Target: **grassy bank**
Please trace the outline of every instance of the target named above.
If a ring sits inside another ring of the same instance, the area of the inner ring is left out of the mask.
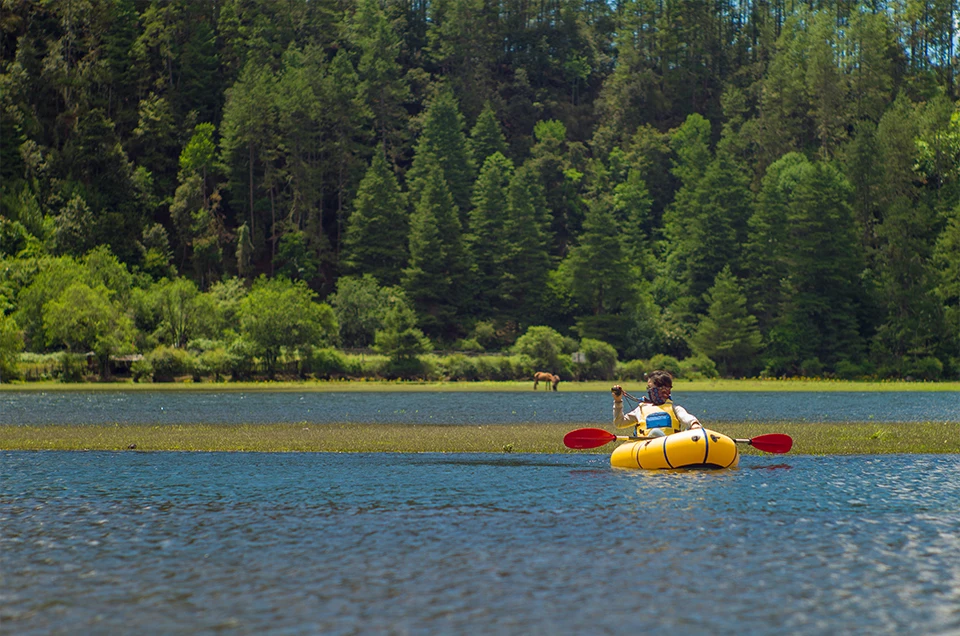
[[[305,451],[343,452],[488,452],[550,453],[581,452],[610,453],[613,443],[591,451],[571,451],[562,445],[562,436],[577,425],[537,424],[481,426],[395,425],[350,424],[321,425],[304,424],[229,425],[90,425],[0,426],[0,450],[128,450],[132,447],[139,451],[249,451],[272,452]],[[793,454],[960,453],[960,423],[885,424],[879,423],[840,424],[789,423],[785,424],[745,424],[718,425],[717,431],[741,439],[774,432],[790,434],[794,440]],[[753,448],[742,446],[744,454],[759,454]]]
[[[477,391],[532,391],[533,381],[427,382],[397,381],[310,381],[295,382],[177,383],[135,383],[128,381],[93,383],[28,382],[0,384],[0,392],[9,391],[205,391],[222,392],[231,391],[252,392],[256,391],[277,392],[358,392]],[[883,381],[871,382],[805,379],[775,380],[746,379],[742,380],[675,380],[674,392],[693,391],[796,391],[917,392],[960,391],[960,382],[903,382]],[[594,391],[608,391],[611,385],[620,383],[629,391],[639,393],[645,389],[641,382],[630,380],[563,382],[559,385],[559,392]]]

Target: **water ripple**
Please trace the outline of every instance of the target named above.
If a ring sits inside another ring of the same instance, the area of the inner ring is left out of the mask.
[[[960,630],[960,460],[955,456],[745,458],[741,471],[643,473],[614,470],[597,455],[290,454],[126,453],[5,453],[0,455],[0,624],[13,633],[188,633],[223,630],[244,633],[501,633],[536,634],[659,631],[817,634],[946,633]]]

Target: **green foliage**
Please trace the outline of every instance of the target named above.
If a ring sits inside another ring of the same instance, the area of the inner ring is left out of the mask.
[[[602,341],[585,338],[579,344],[579,352],[584,354],[585,362],[574,364],[574,371],[580,380],[613,380],[618,361],[616,351],[614,347]]]
[[[373,344],[376,332],[383,327],[385,315],[390,307],[395,303],[408,304],[401,289],[394,287],[380,287],[376,279],[371,274],[365,274],[361,277],[345,276],[338,280],[336,293],[330,297],[330,303],[340,328],[339,334],[341,343],[348,347],[367,347]]]
[[[422,370],[418,358],[420,354],[425,353],[431,349],[429,340],[416,326],[416,315],[404,302],[394,302],[384,316],[382,328],[376,332],[374,348],[380,353],[388,357],[392,366],[389,373],[398,377],[405,377],[409,375],[416,375]]]
[[[83,382],[86,378],[88,367],[87,358],[85,354],[64,351],[59,354],[59,367],[56,373],[58,381],[64,383],[76,383]]]
[[[486,349],[506,346],[533,324],[611,343],[624,357],[687,356],[695,343],[698,317],[710,313],[705,294],[726,266],[737,279],[766,344],[762,362],[773,374],[805,374],[818,359],[824,375],[885,375],[954,376],[960,372],[960,318],[954,248],[960,192],[960,113],[956,63],[956,3],[791,4],[661,3],[639,0],[496,5],[475,0],[424,3],[111,0],[107,2],[5,2],[0,60],[0,252],[0,312],[13,314],[29,351],[82,345],[48,319],[65,293],[133,319],[135,326],[98,327],[101,370],[108,350],[149,349],[202,336],[219,341],[228,359],[242,294],[206,295],[224,279],[251,281],[259,274],[300,280],[323,297],[337,289],[338,277],[373,275],[381,286],[404,285],[421,327],[441,344],[469,340]],[[212,316],[180,330],[155,302],[153,280],[179,285],[180,279],[196,282],[194,299]],[[274,357],[247,337],[238,374],[252,374]],[[306,363],[307,347],[281,345],[276,364]],[[470,333],[477,320],[494,325],[495,338]],[[439,374],[435,361],[425,357],[420,376]]]
[[[193,356],[187,351],[165,345],[161,345],[144,356],[145,367],[151,370],[150,374],[154,382],[172,382],[177,377],[193,373],[196,362]]]
[[[346,230],[344,242],[343,264],[346,272],[371,275],[385,285],[395,285],[399,283],[402,268],[407,259],[407,228],[406,199],[401,191],[395,175],[383,153],[379,151],[374,154],[371,165],[360,184]]]
[[[438,162],[430,159],[424,169],[421,196],[411,220],[409,250],[409,266],[403,270],[403,286],[409,298],[416,308],[420,323],[426,334],[436,339],[453,340],[464,331],[457,313],[463,313],[469,301],[468,292],[469,257],[465,248],[457,208],[444,179]]]
[[[703,379],[715,379],[720,377],[716,364],[709,358],[703,355],[696,355],[684,359],[680,361],[680,372],[678,377],[686,380]]]
[[[566,372],[570,364],[564,355],[564,341],[562,336],[552,328],[545,326],[533,326],[528,329],[516,342],[511,349],[512,353],[526,357],[531,360],[532,366],[537,370],[562,375]]]
[[[692,339],[695,349],[716,363],[720,373],[725,376],[744,377],[758,367],[756,356],[761,348],[761,335],[756,325],[756,318],[746,311],[746,299],[736,278],[731,273],[729,267],[725,267],[717,276],[714,285],[707,293],[708,313],[702,318]]]
[[[475,184],[472,203],[473,207],[469,215],[469,232],[466,237],[466,243],[471,255],[473,285],[478,290],[475,296],[477,313],[485,317],[499,310],[501,289],[498,284],[505,275],[504,264],[505,257],[510,254],[513,247],[508,225],[510,217],[508,206],[508,193],[513,171],[513,163],[498,152],[489,156],[483,164]]]
[[[498,152],[505,156],[509,155],[507,145],[495,113],[488,101],[484,107],[470,133],[470,138],[468,144],[472,155],[476,163],[482,166],[488,157]]]
[[[269,279],[261,276],[254,284],[249,293],[240,303],[239,314],[241,332],[264,362],[268,374],[273,377],[276,371],[278,359],[283,352],[294,353],[307,351],[312,347],[326,345],[336,340],[338,327],[332,308],[328,305],[314,302],[315,294],[301,281],[291,281],[283,278]]]
[[[312,351],[310,356],[303,367],[305,371],[313,374],[316,378],[325,379],[339,378],[343,377],[349,373],[351,369],[346,356],[335,349],[331,348],[320,348]]]
[[[438,164],[443,178],[458,209],[461,223],[465,223],[471,203],[472,188],[475,178],[475,165],[463,131],[464,123],[454,96],[451,91],[443,90],[430,103],[424,115],[423,130],[416,144],[414,160],[407,177],[413,201],[420,200],[426,182],[431,179],[434,168],[431,164],[434,159]]]
[[[24,345],[22,333],[13,318],[0,312],[0,382],[8,382],[19,377],[18,360]]]
[[[671,373],[675,377],[681,377],[682,369],[680,362],[675,357],[664,354],[656,354],[649,359],[647,373],[656,370],[665,370]]]
[[[115,352],[131,348],[133,336],[133,322],[110,297],[110,291],[102,285],[93,288],[82,282],[75,282],[64,290],[61,294],[44,305],[43,314],[44,329],[49,339],[48,344],[64,345],[69,352],[80,353],[91,351],[95,353],[100,361],[102,375],[107,373],[109,356]]]

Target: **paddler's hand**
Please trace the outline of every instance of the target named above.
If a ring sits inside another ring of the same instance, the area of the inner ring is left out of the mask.
[[[615,402],[620,402],[622,399],[622,395],[623,391],[621,385],[614,385],[611,389],[613,396]]]

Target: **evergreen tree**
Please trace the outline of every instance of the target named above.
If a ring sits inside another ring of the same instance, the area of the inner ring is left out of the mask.
[[[508,320],[515,322],[520,332],[535,324],[541,324],[546,310],[544,305],[545,291],[550,264],[547,238],[543,230],[547,220],[539,217],[536,202],[539,185],[535,175],[522,168],[513,172],[509,183],[508,200],[508,210],[505,231],[508,243],[506,251],[501,257],[500,302],[503,308],[502,315]]]
[[[953,359],[954,370],[960,370],[960,203],[950,215],[947,223],[937,240],[934,253],[934,262],[938,275],[937,294],[943,304],[947,337],[944,347]]]
[[[359,187],[345,235],[342,262],[346,272],[356,274],[371,274],[383,285],[398,285],[407,258],[408,226],[405,195],[401,192],[395,175],[382,151],[377,151],[374,156],[370,166]]]
[[[508,153],[507,145],[495,113],[487,101],[470,133],[469,147],[474,160],[481,165],[485,162],[487,158],[497,152],[507,157]]]
[[[551,256],[559,261],[565,256],[581,229],[584,213],[584,206],[580,191],[583,174],[571,160],[566,128],[562,122],[554,120],[537,122],[534,131],[536,142],[524,167],[537,174],[544,197],[545,210],[552,216],[549,232],[552,236]]]
[[[463,118],[458,109],[455,97],[449,90],[442,90],[430,104],[425,112],[423,130],[417,142],[412,166],[407,176],[410,194],[414,200],[418,200],[422,189],[422,182],[429,170],[428,165],[432,160],[438,161],[448,188],[458,209],[462,226],[466,225],[475,173],[474,165],[463,129],[464,125]]]
[[[417,312],[419,323],[427,335],[437,339],[451,341],[462,335],[464,327],[459,319],[467,304],[469,262],[463,242],[461,224],[439,162],[428,155],[423,167],[420,195],[410,222],[409,249],[409,266],[403,270],[402,284]]]
[[[579,244],[570,251],[562,266],[567,273],[571,294],[582,311],[593,316],[599,316],[617,314],[632,291],[629,262],[621,247],[612,210],[601,202],[591,202],[588,207]],[[581,329],[581,338],[591,337],[617,344],[622,337],[614,339],[610,333],[599,333],[590,329],[588,334]]]
[[[705,299],[708,306],[708,312],[701,320],[691,340],[694,349],[714,361],[722,375],[740,377],[748,374],[757,369],[756,355],[761,348],[761,335],[757,326],[756,318],[748,313],[746,307],[746,298],[741,289],[738,280],[731,272],[729,267],[725,267],[717,276]]]
[[[884,221],[878,229],[881,257],[880,283],[886,318],[878,329],[873,344],[873,351],[881,365],[901,375],[909,374],[909,368],[920,359],[940,353],[945,334],[942,303],[934,293],[939,278],[931,260],[935,240],[929,228],[935,227],[934,214],[924,203],[912,204],[900,197],[895,204],[886,210]]]
[[[790,243],[787,224],[788,208],[800,171],[808,162],[804,156],[797,153],[789,153],[768,167],[757,199],[755,209],[748,223],[749,233],[744,252],[745,271],[749,273],[746,285],[750,313],[757,317],[762,334],[766,335],[773,326],[785,299],[785,291],[781,284],[789,275],[788,259],[784,255],[793,247]]]
[[[792,167],[790,175],[781,175],[781,179],[793,181],[795,187],[786,197],[786,240],[779,258],[784,260],[786,278],[780,283],[784,288],[784,295],[775,328],[771,329],[768,362],[774,372],[784,372],[784,361],[790,361],[788,366],[809,361],[822,363],[830,369],[841,360],[859,361],[864,351],[859,321],[861,317],[860,306],[865,296],[860,277],[864,265],[849,204],[850,185],[832,165],[820,162],[812,163],[802,160]]]
[[[723,267],[727,264],[739,271],[741,247],[746,240],[748,220],[752,211],[752,197],[746,177],[728,150],[722,148],[708,165],[703,164],[711,158],[706,144],[710,126],[698,116],[690,116],[675,138],[678,158],[674,171],[683,184],[674,203],[664,216],[665,289],[675,288],[670,303],[678,320],[693,324],[696,315],[704,311],[703,296]]]
[[[359,52],[356,68],[360,79],[359,94],[372,114],[375,137],[388,157],[394,160],[401,154],[405,141],[405,115],[404,106],[411,98],[410,89],[403,75],[403,70],[398,61],[402,40],[394,30],[377,0],[360,0],[355,13],[348,21],[348,31],[351,43]]]
[[[508,192],[513,170],[513,163],[498,152],[486,158],[474,188],[473,207],[470,213],[469,232],[465,238],[473,266],[473,283],[476,289],[474,297],[477,302],[476,310],[481,317],[486,317],[497,310],[500,293],[499,284],[503,274],[502,261],[508,250],[507,222],[508,218]]]
[[[816,134],[820,144],[820,156],[826,160],[830,159],[845,134],[845,125],[846,119],[844,111],[847,91],[844,79],[838,66],[837,53],[838,45],[835,18],[832,12],[822,11],[814,14],[810,31],[806,82],[812,108],[811,114],[815,123]]]

